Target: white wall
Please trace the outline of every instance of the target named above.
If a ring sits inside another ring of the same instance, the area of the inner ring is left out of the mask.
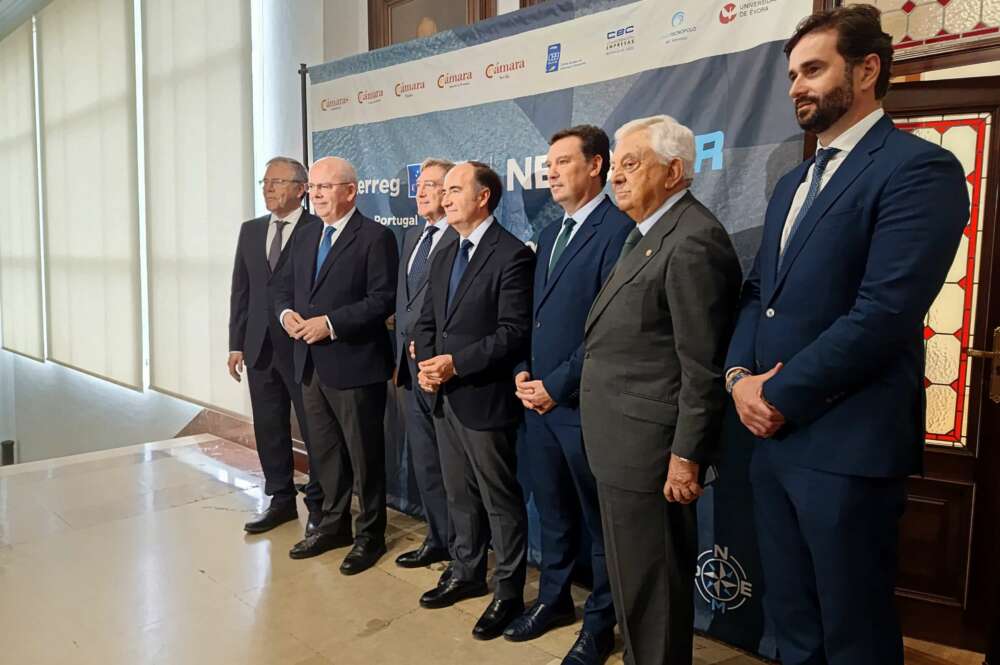
[[[519,0],[497,0],[497,13],[498,15],[518,10],[520,6]]]
[[[16,427],[14,405],[14,354],[0,349],[0,440],[15,439]]]
[[[369,50],[368,31],[368,15],[367,0],[324,0],[324,16],[323,20],[324,32],[323,62],[327,62]],[[308,64],[319,64],[319,62],[312,62]]]

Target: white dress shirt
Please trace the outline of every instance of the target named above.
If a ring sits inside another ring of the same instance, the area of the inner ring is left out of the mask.
[[[327,224],[324,220],[324,228],[320,235],[320,240],[317,246],[317,253],[323,241],[323,236],[328,226],[332,226],[335,230],[331,237],[330,248],[330,252],[342,233],[343,229],[356,211],[356,207],[352,207],[348,213],[331,224]],[[327,326],[330,332],[330,339],[335,340],[336,336],[331,322],[329,316],[325,316]],[[291,309],[285,309],[279,315],[279,321],[284,328],[283,320],[286,313],[292,311]]]
[[[689,188],[684,189],[670,196],[659,208],[637,225],[639,231],[644,237],[662,217],[682,198]]]
[[[427,234],[427,229],[433,226],[439,230],[431,237],[431,248],[429,254],[433,252],[443,235],[448,226],[446,217],[443,217],[436,222],[431,222],[427,220],[425,226],[409,259],[407,266],[407,275],[412,268],[413,263],[417,254],[417,250]]]
[[[563,223],[571,217],[576,222],[571,230],[567,239],[566,244],[568,245],[589,216],[603,201],[606,197],[603,191],[588,202],[571,215],[564,212]],[[563,232],[561,229],[556,238]]]
[[[282,241],[281,246],[282,250],[286,247],[289,239],[296,225],[302,217],[303,209],[300,205],[291,213],[283,218],[272,213],[270,219],[267,230],[265,248],[264,246],[265,257],[268,257],[270,248],[277,231],[277,226],[276,222],[282,221],[287,222],[283,230]]]
[[[844,132],[831,142],[829,146],[818,144],[818,149],[835,148],[840,150],[829,159],[823,172],[820,184],[820,192],[829,182],[838,168],[846,159],[848,155],[873,126],[884,116],[883,108],[878,108]],[[810,165],[806,177],[797,189],[783,227],[780,247],[783,252],[788,241],[794,222],[800,211],[808,193],[815,169],[815,165]]]
[[[468,255],[470,262],[482,239],[488,229],[494,221],[493,215],[490,215],[474,230],[466,237],[460,237],[459,250],[461,247],[461,241],[468,240],[472,242],[472,247],[470,247]]]

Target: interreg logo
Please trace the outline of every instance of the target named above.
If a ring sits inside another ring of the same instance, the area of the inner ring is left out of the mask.
[[[719,20],[723,25],[728,24],[736,20],[737,16],[737,7],[734,3],[730,2],[722,7],[719,14]]]
[[[713,548],[702,552],[698,558],[695,576],[696,587],[699,594],[712,610],[721,613],[738,609],[752,596],[752,586],[744,569],[738,560],[730,554],[728,548],[716,544]]]
[[[673,27],[677,27],[683,24],[685,20],[685,15],[683,11],[678,11],[672,16],[671,23]]]
[[[415,198],[417,193],[417,180],[421,171],[421,164],[408,164],[406,167],[408,183],[408,198]]]
[[[548,73],[554,72],[558,70],[561,53],[561,43],[556,43],[548,46],[548,51],[545,71]]]

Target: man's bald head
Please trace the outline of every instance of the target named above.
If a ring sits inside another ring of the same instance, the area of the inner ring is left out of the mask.
[[[327,223],[332,223],[345,216],[354,207],[357,194],[357,177],[356,170],[350,162],[338,157],[325,157],[314,162],[309,172],[311,202],[317,215]]]

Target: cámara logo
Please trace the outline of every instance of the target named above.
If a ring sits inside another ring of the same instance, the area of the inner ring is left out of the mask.
[[[376,90],[363,90],[358,92],[357,99],[359,104],[368,104],[380,102],[384,94],[384,92],[381,88]]]
[[[320,107],[322,111],[336,110],[347,104],[350,100],[344,96],[339,98],[325,98],[321,100]]]
[[[471,81],[473,76],[471,71],[465,71],[467,72],[451,73],[444,73],[439,76],[437,80],[437,88],[456,87],[463,85],[467,85],[469,81]]]
[[[485,69],[485,75],[488,79],[499,78],[507,78],[509,74],[515,71],[524,69],[526,65],[524,59],[520,59],[505,63],[490,63]]]
[[[409,83],[399,82],[394,85],[394,94],[398,97],[404,96],[409,97],[414,92],[422,90],[425,88],[425,84],[423,81]]]

